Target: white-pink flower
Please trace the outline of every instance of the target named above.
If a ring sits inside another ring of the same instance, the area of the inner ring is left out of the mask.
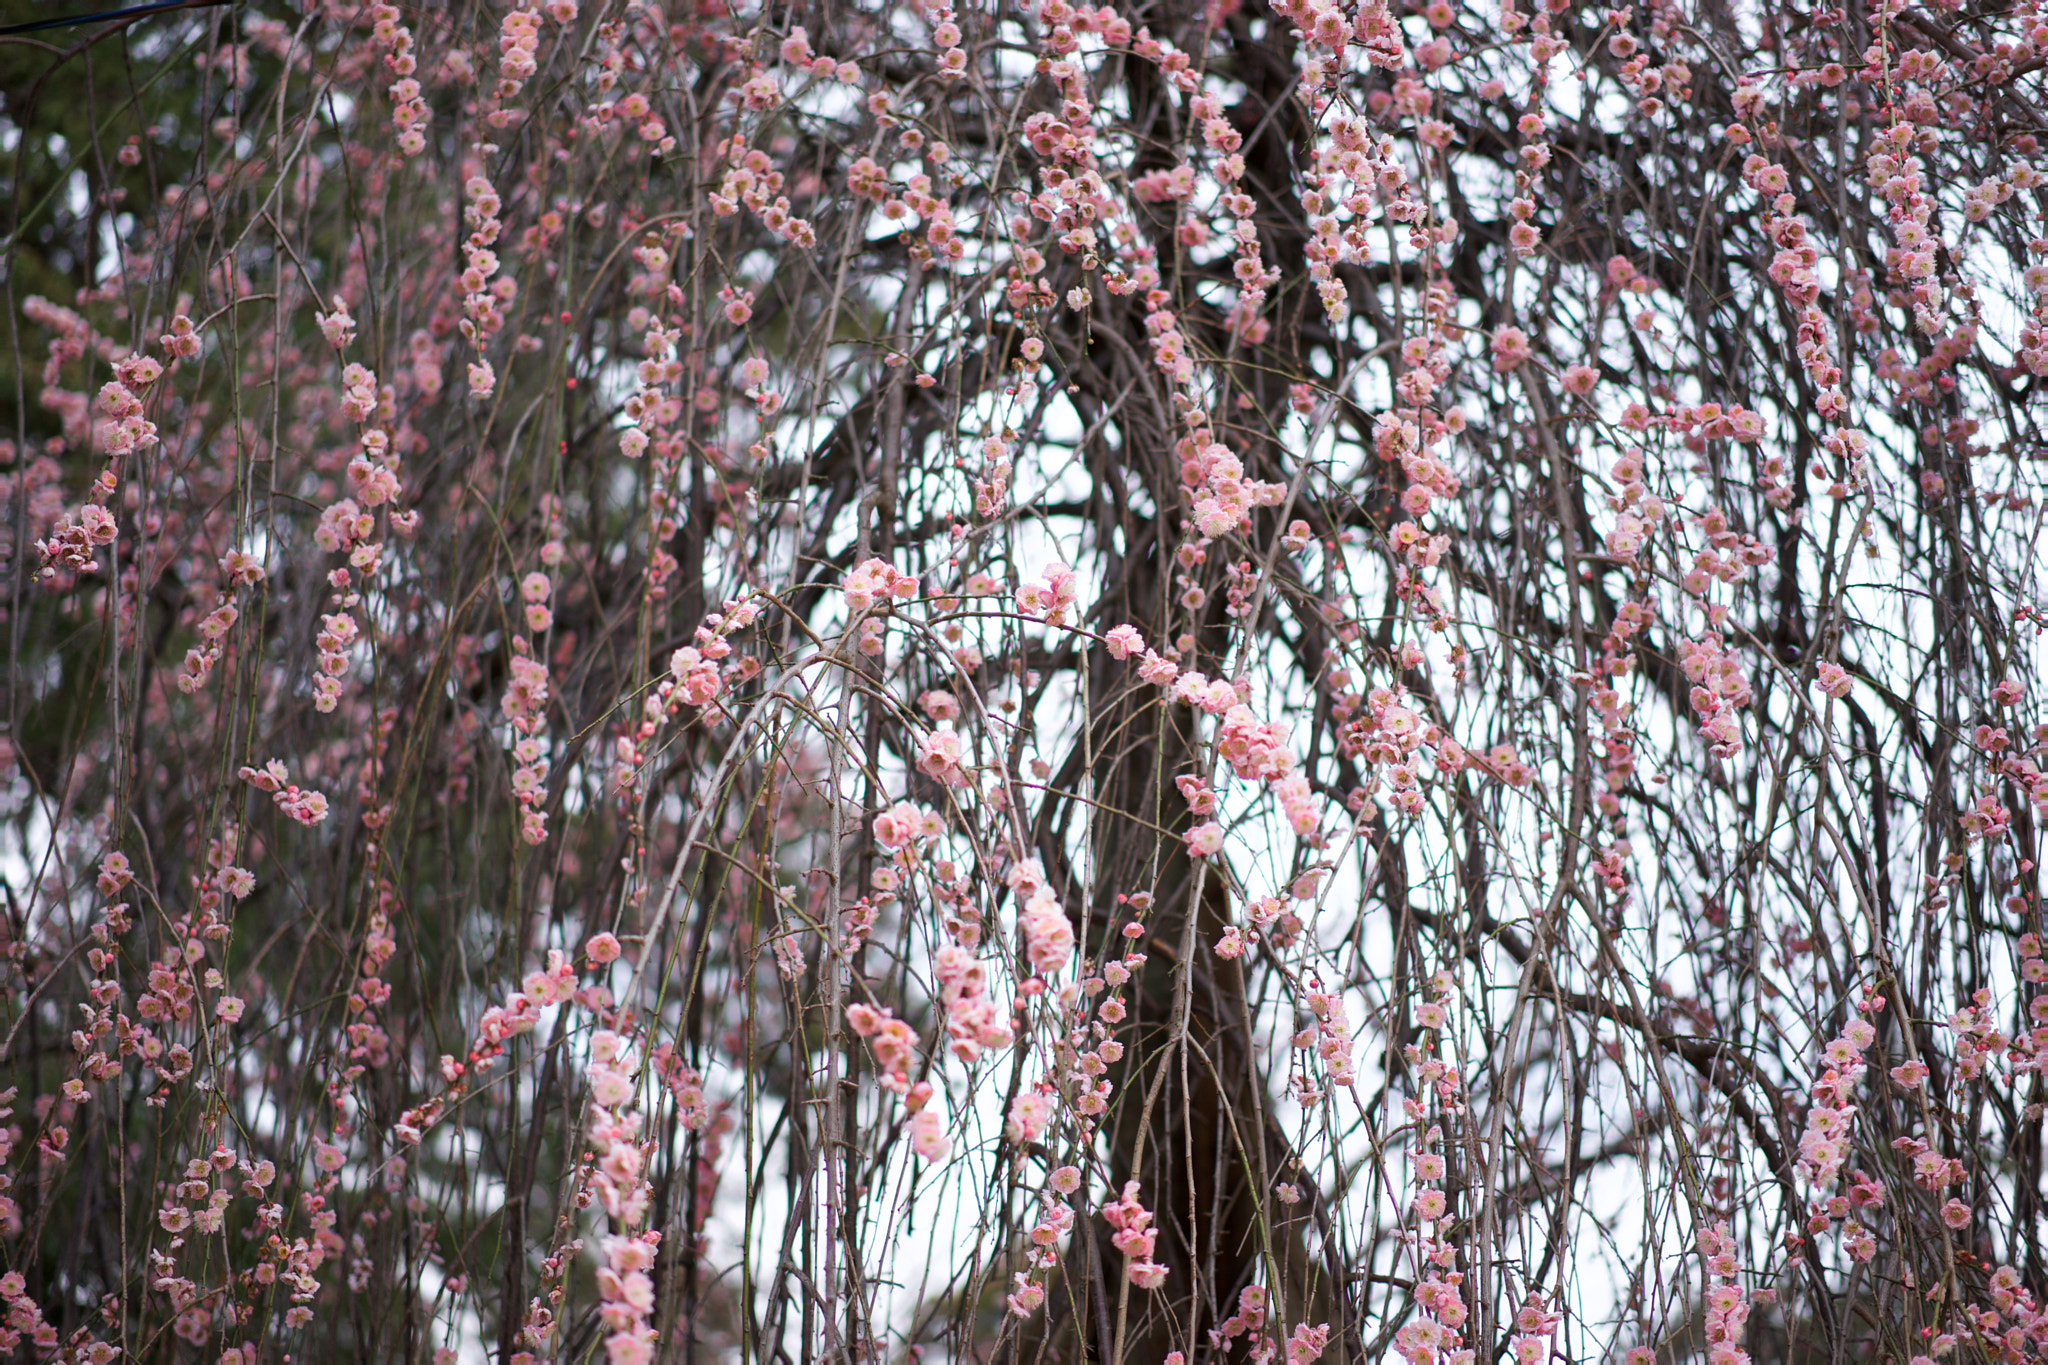
[[[893,598],[908,600],[918,594],[918,582],[915,576],[900,572],[885,560],[876,557],[864,561],[848,574],[842,585],[850,612],[857,616]]]
[[[965,787],[972,779],[964,765],[966,754],[964,742],[959,734],[949,729],[928,732],[920,739],[917,765],[920,771],[949,787]]]
[[[1495,332],[1490,343],[1494,368],[1501,373],[1512,371],[1526,361],[1532,352],[1528,336],[1522,329],[1514,327],[1503,327]]]
[[[1074,938],[1067,914],[1049,887],[1040,886],[1027,903],[1018,920],[1025,936],[1027,956],[1035,973],[1049,974],[1065,964],[1073,949]]]
[[[943,1119],[935,1109],[926,1108],[913,1116],[911,1124],[911,1144],[914,1152],[921,1159],[928,1162],[943,1160],[951,1147],[944,1130]]]

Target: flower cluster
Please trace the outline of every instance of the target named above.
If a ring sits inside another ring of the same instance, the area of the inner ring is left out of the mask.
[[[970,947],[958,941],[944,944],[934,953],[933,970],[940,987],[939,996],[946,1013],[946,1024],[952,1052],[968,1065],[977,1061],[985,1051],[1008,1048],[1015,1039],[1009,1021],[999,1004],[988,993],[987,971]]]
[[[2048,1069],[2048,990],[2035,991],[2026,1001],[2026,1017],[2029,1027],[2017,1033],[2010,1045],[2010,1061],[2015,1078],[2028,1071],[2041,1072]],[[2028,933],[2020,936],[2016,944],[2022,981],[2037,986],[2048,981],[2048,957],[2043,956],[2040,934]]]
[[[654,1287],[649,1272],[662,1235],[658,1230],[634,1231],[647,1218],[654,1192],[645,1174],[646,1155],[639,1114],[626,1109],[638,1091],[634,1079],[640,1066],[626,1037],[602,1027],[591,1034],[589,1079],[593,1101],[587,1130],[598,1154],[589,1187],[617,1231],[602,1242],[606,1262],[598,1272],[600,1315],[609,1334],[605,1342],[609,1365],[645,1365],[653,1359],[657,1336],[648,1322],[654,1307]]]
[[[1152,1259],[1158,1232],[1152,1225],[1152,1216],[1138,1200],[1139,1183],[1132,1181],[1125,1183],[1119,1200],[1101,1205],[1100,1213],[1115,1231],[1111,1239],[1112,1245],[1125,1256],[1125,1275],[1131,1284],[1142,1289],[1157,1289],[1165,1280],[1167,1268]]]
[[[181,691],[189,695],[203,687],[223,654],[227,638],[242,614],[233,600],[227,600],[214,607],[198,624],[200,643],[188,651],[177,683]],[[239,550],[234,550],[221,557],[218,563],[230,597],[236,588],[262,583],[267,572],[255,558]]]
[[[0,1275],[0,1304],[5,1306],[4,1323],[0,1323],[0,1350],[17,1351],[25,1338],[40,1354],[53,1354],[61,1342],[57,1328],[44,1318],[40,1306],[27,1292],[26,1280],[17,1270]],[[118,1353],[117,1349],[96,1343],[99,1361],[111,1361]],[[88,1353],[79,1358],[92,1359]]]
[[[416,76],[417,60],[413,53],[414,41],[412,32],[401,22],[402,12],[395,5],[381,4],[372,7],[369,15],[375,42],[386,50],[385,65],[396,78],[388,90],[392,103],[391,124],[398,134],[397,145],[406,157],[418,157],[426,148],[426,126],[432,117]]]
[[[1538,1295],[1532,1292],[1517,1310],[1513,1320],[1514,1330],[1510,1340],[1510,1352],[1518,1365],[1539,1365],[1551,1357],[1551,1340],[1561,1319],[1559,1314],[1546,1308]]]
[[[1461,1331],[1468,1314],[1461,1292],[1465,1276],[1457,1270],[1458,1246],[1448,1239],[1452,1214],[1444,1186],[1447,1170],[1442,1127],[1430,1124],[1412,1156],[1413,1182],[1407,1210],[1419,1226],[1410,1236],[1417,1262],[1416,1315],[1398,1329],[1393,1340],[1394,1350],[1410,1365],[1434,1365],[1446,1359],[1458,1365],[1468,1359]],[[1421,1056],[1426,1045],[1432,1062],[1437,1028],[1424,1020],[1424,1044],[1411,1045],[1412,1056]],[[1412,1122],[1419,1124],[1427,1117],[1428,1107],[1423,1099],[1411,1098],[1403,1102]],[[1424,1010],[1442,1008],[1431,1001]]]
[[[280,760],[272,759],[260,770],[245,766],[237,772],[241,780],[270,795],[279,809],[302,825],[311,826],[321,823],[327,816],[329,805],[327,797],[316,790],[304,789],[289,782],[287,766]]]
[[[1056,562],[1047,568],[1042,579],[1026,582],[1016,592],[1016,606],[1019,614],[1027,619],[1043,621],[1048,627],[1059,628],[1065,624],[1066,613],[1072,608],[1077,596],[1077,584],[1074,573],[1063,564]]]
[[[1329,1087],[1335,1089],[1349,1089],[1357,1080],[1353,1061],[1351,1028],[1341,993],[1320,990],[1311,985],[1302,998],[1315,1022],[1295,1035],[1295,1046],[1301,1050],[1311,1046],[1321,1059]],[[1298,1092],[1304,1105],[1315,1103],[1321,1096],[1304,1071]]]
[[[59,569],[75,573],[91,573],[99,570],[97,551],[114,543],[118,535],[118,525],[114,515],[97,502],[84,504],[75,515],[66,515],[57,524],[50,535],[35,542],[35,548],[43,561],[37,575],[47,581],[56,580]]]
[[[490,396],[496,385],[496,374],[483,352],[484,345],[504,326],[502,307],[516,297],[516,287],[509,277],[499,275],[500,260],[494,248],[503,229],[500,220],[501,200],[489,180],[480,174],[469,177],[463,189],[468,202],[464,216],[470,230],[463,244],[465,266],[460,278],[463,294],[459,333],[476,348],[477,359],[468,365],[468,386],[471,396],[480,399]]]
[[[494,92],[500,101],[508,102],[518,97],[526,80],[531,79],[538,69],[536,54],[539,46],[540,15],[528,9],[513,9],[506,13],[500,24],[499,47],[501,77]]]
[[[1644,480],[1643,458],[1639,451],[1631,450],[1615,462],[1611,473],[1618,490],[1608,499],[1608,506],[1616,515],[1615,525],[1607,537],[1607,551],[1619,559],[1632,561],[1664,516],[1664,503],[1650,492]]]
[[[871,558],[864,561],[847,574],[842,587],[849,613],[857,618],[877,609],[885,609],[892,599],[906,601],[916,596],[919,590],[918,579],[914,576],[897,570],[884,559]]]
[[[354,1080],[365,1068],[383,1068],[390,1061],[390,1037],[378,1020],[378,1010],[390,999],[391,985],[381,974],[399,948],[393,930],[393,916],[399,909],[396,890],[388,880],[379,879],[375,888],[375,902],[364,931],[358,977],[345,1003],[352,1018],[346,1028],[348,1066],[342,1073],[342,1080]]]
[[[886,1008],[855,1002],[846,1008],[846,1022],[856,1035],[866,1040],[881,1074],[880,1082],[883,1087],[900,1095],[907,1095],[911,1089],[910,1070],[920,1058],[919,1040],[915,1029]]]
[[[929,1106],[936,1092],[930,1081],[910,1082],[910,1070],[922,1057],[917,1031],[887,1009],[856,1002],[846,1008],[846,1022],[856,1035],[865,1039],[881,1073],[879,1084],[886,1090],[903,1097],[910,1124],[912,1151],[927,1163],[943,1160],[949,1149],[942,1112]]]
[[[1701,729],[1715,758],[1730,759],[1739,751],[1742,731],[1736,713],[1752,699],[1753,691],[1732,651],[1728,649],[1719,633],[1710,631],[1700,640],[1681,640],[1678,647],[1681,669],[1692,686],[1688,695],[1695,715],[1703,722]]]
[[[1822,1051],[1826,1069],[1813,1088],[1813,1098],[1798,1147],[1801,1169],[1813,1186],[1825,1191],[1834,1185],[1847,1153],[1849,1130],[1856,1113],[1852,1098],[1866,1070],[1862,1054],[1876,1038],[1875,1028],[1865,1017],[1854,1018]]]
[[[578,987],[575,969],[559,950],[550,950],[545,968],[527,973],[521,989],[510,992],[502,1004],[493,1004],[480,1013],[466,1060],[443,1054],[437,1070],[447,1090],[402,1113],[392,1128],[393,1135],[408,1145],[420,1143],[425,1133],[470,1086],[488,1065],[505,1054],[512,1039],[532,1031],[540,1021],[542,1009],[571,1002],[601,1017],[609,1005],[609,992],[601,985]],[[585,959],[595,968],[617,960],[622,950],[615,936],[607,932],[594,935],[585,943]]]
[[[1988,989],[1980,988],[1973,994],[1972,1003],[1951,1013],[1946,1024],[1955,1037],[1956,1072],[1960,1077],[1968,1081],[1983,1076],[1989,1063],[2008,1048],[2008,1039],[1996,1025],[1991,993]]]
[[[692,706],[715,712],[730,680],[747,681],[759,671],[759,660],[749,655],[729,663],[734,653],[731,638],[752,626],[760,611],[754,602],[737,600],[725,602],[723,611],[708,614],[694,632],[694,643],[675,650],[670,656],[668,672],[642,700],[640,720],[615,740],[614,782],[623,793],[634,789],[648,746],[657,738],[666,719]]]
[[[0,996],[25,1021],[19,1104],[0,1090],[0,1234],[97,1206],[123,1142],[162,1182],[141,1190],[143,1276],[101,1311],[132,1340],[179,1339],[238,1359],[323,1341],[342,1298],[389,1280],[384,1249],[472,1242],[481,1216],[424,1174],[507,1123],[566,1155],[546,1246],[501,1249],[530,1299],[510,1365],[551,1357],[592,1270],[613,1365],[653,1358],[659,1286],[693,1280],[721,1167],[718,1067],[744,1052],[778,1072],[817,1041],[804,1013],[833,1000],[878,1095],[858,1104],[751,1111],[734,1167],[867,1148],[885,1165],[907,1153],[919,1200],[995,1160],[1025,1239],[996,1272],[1020,1316],[1040,1309],[1098,1210],[1128,1282],[1190,1297],[1212,1354],[1304,1362],[1328,1330],[1290,1322],[1274,1261],[1202,1290],[1106,1146],[1176,1064],[1148,1042],[1160,999],[1253,1012],[1243,1040],[1184,1060],[1239,1068],[1204,1121],[1242,1119],[1242,1082],[1298,1157],[1273,1191],[1291,1211],[1318,1182],[1314,1125],[1384,1080],[1406,1097],[1377,1159],[1406,1164],[1390,1194],[1412,1318],[1385,1325],[1414,1365],[1471,1365],[1468,1313],[1541,1365],[1577,1289],[1471,1273],[1520,1235],[1521,1196],[1495,1204],[1479,1246],[1456,1161],[1558,1202],[1558,1266],[1589,1217],[1568,1190],[1525,1181],[1564,1111],[1508,1109],[1514,1151],[1462,1123],[1467,1085],[1491,1103],[1517,1063],[1447,1046],[1455,977],[1528,949],[1529,980],[1562,1022],[1584,1024],[1599,1095],[1658,1037],[1699,1038],[1756,1059],[1743,1084],[1804,1121],[1788,1194],[1738,1157],[1714,1077],[1674,1072],[1652,1123],[1693,1124],[1716,1208],[1840,1231],[1825,1277],[1927,1239],[1957,1270],[1927,1311],[1922,1361],[2048,1335],[2019,1278],[1976,1261],[2032,1075],[2048,1070],[2048,958],[2028,841],[2048,813],[2048,730],[2032,715],[2026,539],[2030,378],[2048,376],[2042,138],[2028,120],[2048,57],[2048,20],[1884,1],[1870,22],[1812,22],[1710,54],[1676,0],[1620,8],[1219,0],[1166,39],[1127,5],[1029,0],[1016,16],[931,0],[882,24],[717,5],[511,0],[494,21],[378,2],[303,29],[248,16],[199,65],[206,117],[143,115],[104,159],[25,142],[39,228],[14,243],[34,279],[88,281],[20,319],[42,331],[41,379],[0,445],[0,557],[43,584],[13,619],[18,712],[0,737],[0,814],[28,839],[0,919]],[[1755,897],[1758,953],[1703,949],[1664,974],[1638,950],[1676,915],[1724,924],[1711,854],[1746,808],[1726,768],[1746,746],[1876,756],[1861,780],[1815,802],[1829,763],[1782,765],[1771,791],[1786,833],[1755,877],[1783,888],[1832,856],[1815,814],[1889,813],[1894,852],[1943,825],[1918,905],[1984,929],[1924,935],[1921,1027],[1880,1125],[1860,1114],[1876,996],[1838,1032],[1799,988],[1864,940],[1829,898]],[[0,1276],[0,1347],[102,1360],[111,1346],[53,1339],[106,1285]],[[1600,258],[1566,197],[1661,161],[1671,193],[1627,215],[1630,255]],[[1725,1227],[1701,1235],[1713,1365],[1740,1365],[1746,1297]],[[885,1182],[854,1183],[751,1225],[785,1228],[805,1260],[874,1212]],[[1858,615],[1939,559],[1943,648]],[[1751,985],[1798,1037],[1825,1040],[1815,1080],[1744,1044]],[[1475,903],[1450,918],[1410,914],[1417,849]],[[948,1069],[1016,1068],[999,1115],[955,1104]],[[1130,1173],[1164,1201],[1184,1172],[1162,1129]],[[234,1115],[285,1170],[234,1155],[220,1126]],[[1614,1135],[1622,1160],[1668,1172],[1669,1145]],[[1400,922],[1392,966],[1355,952],[1389,913]],[[450,1269],[445,1321],[467,1323],[480,1295]],[[1334,1182],[1327,1209],[1347,1219],[1373,1182]],[[1550,906],[1530,929],[1488,886]],[[365,1128],[393,1092],[412,1104],[385,1133]],[[701,967],[660,986],[679,940]]]
[[[1735,1253],[1736,1246],[1726,1221],[1701,1229],[1697,1244],[1707,1270],[1705,1329],[1710,1365],[1748,1365],[1750,1357],[1742,1345],[1746,1337],[1745,1328],[1751,1305],[1737,1283],[1740,1268]]]
[[[550,688],[548,666],[533,656],[526,640],[515,637],[508,661],[509,680],[500,704],[517,737],[512,750],[516,765],[512,779],[513,792],[521,807],[521,835],[528,844],[539,844],[546,839],[547,827],[544,809],[548,763],[546,714]]]
[[[1006,874],[1005,880],[1018,904],[1018,925],[1024,936],[1026,957],[1032,972],[1042,977],[1055,973],[1069,961],[1075,945],[1073,930],[1066,910],[1051,887],[1038,860],[1033,858],[1017,861]]]

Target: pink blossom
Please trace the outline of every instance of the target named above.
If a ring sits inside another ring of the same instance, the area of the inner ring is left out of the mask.
[[[963,764],[967,756],[964,742],[959,734],[950,730],[929,731],[919,739],[917,765],[920,771],[949,787],[965,787],[972,778]]]
[[[1005,1129],[1006,1137],[1013,1143],[1026,1145],[1037,1142],[1043,1135],[1051,1115],[1052,1105],[1050,1097],[1035,1091],[1030,1091],[1018,1096],[1011,1106]]]
[[[1020,1272],[1014,1276],[1015,1290],[1006,1297],[1006,1306],[1012,1315],[1021,1318],[1028,1317],[1044,1304],[1045,1292],[1042,1286],[1028,1280],[1024,1274]]]
[[[1025,934],[1028,958],[1035,973],[1049,974],[1065,964],[1072,952],[1074,941],[1073,931],[1065,911],[1049,888],[1040,886],[1020,915],[1019,923]]]
[[[918,582],[915,577],[898,571],[886,561],[878,558],[872,558],[863,562],[848,574],[842,586],[850,612],[857,616],[893,599],[906,600],[917,596]]]
[[[922,1161],[933,1162],[943,1160],[949,1151],[950,1143],[945,1133],[942,1116],[935,1110],[925,1109],[913,1116],[911,1127],[913,1150]]]
[[[1159,656],[1151,650],[1147,650],[1139,668],[1139,677],[1146,683],[1158,686],[1166,686],[1173,683],[1179,672],[1178,666],[1172,661]]]
[[[1498,329],[1493,335],[1491,342],[1494,369],[1504,373],[1515,369],[1528,359],[1531,353],[1529,338],[1521,329],[1511,326]]]

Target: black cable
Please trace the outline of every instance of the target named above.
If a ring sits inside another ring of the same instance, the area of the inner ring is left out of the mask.
[[[175,10],[212,7],[228,4],[233,0],[162,0],[158,2],[81,16],[46,19],[0,27],[0,37],[85,24],[108,20],[122,19]]]

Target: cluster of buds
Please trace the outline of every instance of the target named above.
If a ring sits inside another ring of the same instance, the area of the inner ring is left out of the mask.
[[[887,1008],[856,1002],[846,1008],[846,1021],[856,1035],[867,1041],[881,1074],[880,1085],[894,1093],[905,1096],[911,1089],[909,1073],[919,1058],[918,1035],[907,1022],[895,1017]]]
[[[752,626],[760,610],[753,601],[728,601],[723,611],[708,614],[694,633],[694,644],[674,650],[669,661],[669,675],[660,681],[645,698],[640,722],[617,738],[614,780],[622,792],[636,785],[646,746],[656,738],[665,719],[691,706],[715,711],[730,679],[746,682],[759,672],[759,659],[747,655],[730,664],[726,662],[734,653],[730,638]]]
[[[527,843],[537,845],[547,838],[546,814],[542,809],[548,766],[545,715],[549,697],[549,672],[546,664],[533,656],[525,639],[514,638],[509,666],[511,675],[500,705],[518,736],[513,745],[515,765],[512,782],[514,794],[522,809],[521,835]]]
[[[1734,1242],[1727,1223],[1723,1222],[1700,1231],[1699,1249],[1707,1268],[1707,1284],[1705,1325],[1710,1365],[1749,1365],[1750,1357],[1742,1347],[1750,1305],[1736,1281],[1739,1271]]]
[[[36,576],[45,581],[55,580],[61,570],[68,574],[96,572],[100,567],[96,552],[118,539],[116,516],[108,508],[118,487],[116,467],[122,458],[158,444],[156,424],[145,418],[140,391],[147,389],[163,372],[162,364],[149,356],[137,354],[126,357],[116,365],[117,378],[102,386],[96,401],[99,416],[91,425],[94,446],[108,456],[109,463],[94,481],[84,505],[59,520],[49,536],[34,543],[41,560]],[[58,344],[52,343],[52,363],[57,362]]]
[[[1702,734],[1709,742],[1712,756],[1729,760],[1739,751],[1741,730],[1736,713],[1752,699],[1753,691],[1732,652],[1726,646],[1718,632],[1710,632],[1700,640],[1680,640],[1679,647],[1681,670],[1693,685],[1688,696],[1695,714],[1702,722]]]
[[[431,118],[431,112],[423,97],[420,84],[416,77],[417,60],[412,51],[414,40],[411,31],[401,22],[401,11],[395,6],[381,3],[371,10],[374,42],[386,49],[385,63],[396,79],[387,92],[393,101],[392,126],[398,131],[398,147],[408,158],[420,155],[426,148],[425,127]]]
[[[482,354],[482,345],[502,328],[504,321],[501,306],[516,296],[516,288],[509,277],[498,277],[500,262],[494,246],[501,233],[501,199],[487,177],[473,174],[465,183],[465,220],[470,229],[464,241],[465,267],[459,279],[464,293],[462,320],[457,325],[462,336],[478,348],[478,360],[469,365],[469,386],[473,397],[487,397],[495,386],[495,375]]]
[[[906,601],[917,596],[919,584],[915,576],[897,570],[884,559],[870,558],[850,571],[842,585],[850,621],[854,624],[860,653],[871,658],[881,658],[885,647],[886,616],[896,601]]]
[[[61,518],[48,537],[38,540],[34,546],[41,558],[37,576],[46,581],[54,579],[60,570],[76,573],[94,573],[101,567],[97,558],[97,549],[114,543],[118,530],[115,516],[99,503],[87,503],[78,510],[75,518],[68,514]]]
[[[1419,1093],[1403,1100],[1403,1115],[1423,1135],[1412,1156],[1412,1181],[1409,1211],[1417,1226],[1410,1236],[1418,1260],[1416,1301],[1420,1313],[1397,1330],[1394,1349],[1410,1365],[1436,1365],[1441,1359],[1467,1363],[1472,1357],[1460,1334],[1468,1313],[1462,1294],[1463,1275],[1455,1270],[1460,1250],[1449,1234],[1455,1222],[1444,1185],[1449,1174],[1442,1126],[1429,1122],[1432,1098],[1443,1113],[1456,1115],[1463,1110],[1461,1078],[1439,1056],[1439,1042],[1450,1016],[1447,1006],[1452,984],[1447,973],[1439,971],[1429,979],[1429,998],[1415,1007],[1419,1038],[1404,1049],[1404,1059],[1414,1071]]]
[[[239,779],[270,795],[278,808],[297,822],[308,827],[319,824],[326,818],[329,803],[326,796],[318,791],[305,789],[289,782],[287,766],[280,760],[272,759],[260,770],[246,766],[238,770]]]
[[[645,1365],[653,1359],[657,1336],[648,1321],[654,1310],[654,1286],[650,1274],[662,1234],[655,1230],[637,1231],[652,1206],[652,1189],[645,1175],[646,1149],[641,1140],[640,1115],[625,1110],[637,1094],[638,1061],[626,1036],[602,1027],[592,1034],[590,1046],[591,1110],[589,1132],[598,1153],[589,1186],[617,1231],[603,1240],[606,1264],[597,1272],[609,1365]]]
[[[515,99],[520,93],[525,81],[533,77],[538,70],[537,53],[539,42],[539,15],[531,10],[513,9],[506,14],[501,22],[499,43],[501,78],[494,91],[501,102]]]
[[[1076,601],[1077,593],[1076,577],[1068,567],[1056,561],[1049,566],[1041,579],[1025,583],[1017,591],[1015,600],[1018,613],[1028,619],[1043,621],[1048,627],[1057,628],[1065,624],[1066,614]]]
[[[240,617],[239,608],[230,600],[219,603],[197,625],[201,643],[188,651],[177,683],[181,691],[191,694],[203,687],[223,653],[226,638]],[[255,558],[236,549],[220,559],[219,566],[231,596],[235,588],[260,583],[266,575],[264,568]]]
[[[440,1057],[439,1072],[448,1091],[402,1113],[391,1131],[400,1141],[414,1145],[490,1063],[504,1054],[511,1039],[534,1030],[545,1007],[571,1002],[598,1013],[608,1005],[610,995],[601,985],[578,988],[575,969],[558,950],[549,951],[546,968],[527,973],[521,989],[509,994],[502,1005],[491,1005],[481,1015],[465,1062],[447,1054]],[[595,968],[617,960],[622,950],[614,934],[600,932],[585,944],[586,959]]]
[[[936,1091],[930,1082],[911,1083],[909,1072],[921,1057],[918,1034],[912,1027],[885,1008],[856,1002],[846,1008],[846,1021],[856,1035],[866,1040],[881,1074],[880,1081],[882,1088],[902,1097],[911,1120],[911,1146],[918,1158],[932,1163],[943,1159],[950,1148],[941,1111],[928,1107]]]
[[[1124,1186],[1120,1199],[1102,1206],[1100,1212],[1113,1229],[1112,1245],[1125,1256],[1125,1274],[1130,1283],[1139,1288],[1148,1290],[1160,1288],[1166,1277],[1166,1267],[1152,1260],[1158,1231],[1152,1224],[1152,1215],[1138,1200],[1139,1182],[1129,1181]]]
[[[1039,861],[1034,858],[1017,861],[1006,873],[1006,882],[1019,904],[1018,922],[1025,939],[1026,955],[1033,972],[1041,976],[1052,974],[1066,964],[1073,951],[1075,940],[1066,910],[1049,884]]]

